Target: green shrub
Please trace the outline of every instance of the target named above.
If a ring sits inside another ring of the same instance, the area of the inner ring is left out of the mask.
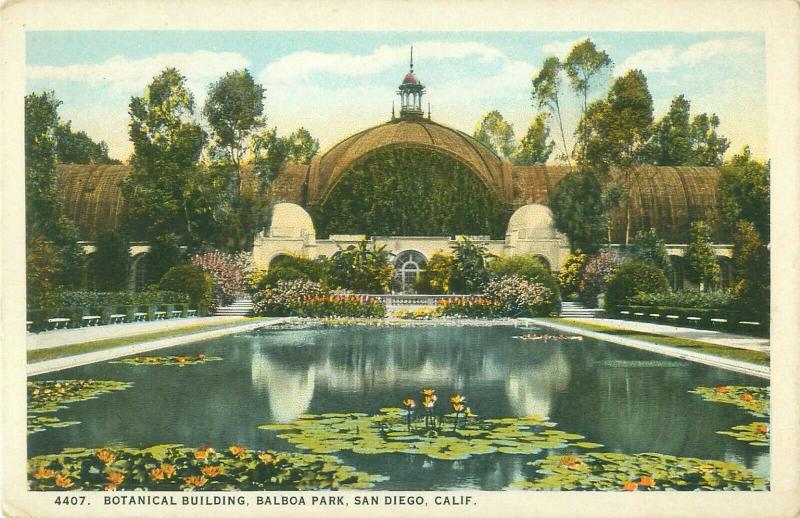
[[[355,245],[350,245],[345,249],[337,251],[327,262],[330,275],[330,287],[357,293],[388,293],[396,272],[389,259],[389,254],[385,246],[377,246],[364,238]]]
[[[547,313],[560,311],[561,303],[561,293],[559,283],[555,276],[535,257],[528,254],[523,254],[507,257],[499,257],[488,264],[488,268],[491,278],[495,280],[505,276],[511,276],[515,275],[525,279],[542,285],[549,290],[551,294],[550,299],[552,306],[547,309]]]
[[[517,275],[505,275],[489,282],[485,285],[483,295],[487,298],[500,305],[502,316],[514,317],[547,316],[558,311],[553,292],[542,284]]]
[[[295,303],[292,307],[292,314],[305,317],[356,317],[379,318],[386,316],[386,306],[378,299],[374,297],[345,294],[327,294],[307,297]]]
[[[453,293],[466,294],[477,293],[489,279],[489,273],[487,269],[487,262],[492,256],[487,250],[485,246],[463,237],[452,245],[454,257],[454,271],[450,283],[450,288]]]
[[[262,291],[268,287],[274,287],[280,281],[304,280],[319,283],[324,286],[329,286],[329,262],[326,258],[311,259],[303,257],[285,255],[287,256],[281,256],[272,261],[268,271],[255,282],[255,287],[256,291]]]
[[[420,274],[416,287],[417,293],[430,294],[445,294],[450,293],[451,287],[451,283],[455,270],[455,261],[452,253],[434,253],[427,262],[424,269]]]
[[[728,309],[732,309],[736,301],[733,293],[729,291],[724,291],[704,292],[697,290],[683,290],[675,292],[649,293],[641,293],[632,297],[628,302],[633,305],[652,306],[658,306],[678,308]]]
[[[568,256],[564,264],[558,274],[558,281],[560,286],[561,296],[565,298],[578,294],[583,273],[584,266],[588,257],[578,250]]]
[[[649,263],[634,261],[623,263],[607,282],[605,303],[607,311],[615,311],[617,306],[625,304],[636,295],[643,294],[662,293],[668,291],[668,282],[663,272],[657,267]]]
[[[212,308],[213,300],[214,281],[211,275],[200,266],[187,264],[172,267],[164,274],[159,283],[160,290],[169,290],[187,294],[192,304],[197,307],[198,312],[203,313],[207,312]]]

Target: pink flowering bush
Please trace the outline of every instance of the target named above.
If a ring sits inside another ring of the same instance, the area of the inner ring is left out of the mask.
[[[506,316],[547,316],[556,310],[557,304],[556,297],[552,290],[540,283],[532,281],[518,275],[507,275],[485,283],[483,291],[484,296],[496,302],[501,308],[501,313]]]
[[[246,258],[242,255],[234,256],[215,250],[196,255],[191,259],[190,263],[199,266],[210,273],[215,283],[214,296],[217,305],[229,305],[239,296],[244,293],[245,283]]]
[[[609,252],[604,250],[590,257],[587,261],[583,269],[579,287],[579,299],[586,305],[590,307],[597,307],[597,297],[605,291],[607,281],[614,272],[616,268],[616,264],[613,258]]]

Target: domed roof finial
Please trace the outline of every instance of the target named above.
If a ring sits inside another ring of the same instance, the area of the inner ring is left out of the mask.
[[[412,44],[410,51],[410,71],[413,72],[413,46]]]

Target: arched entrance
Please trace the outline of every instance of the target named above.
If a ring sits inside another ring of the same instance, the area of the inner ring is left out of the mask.
[[[542,267],[546,269],[548,271],[552,271],[550,263],[548,259],[542,255],[537,254],[533,256],[533,258],[540,263]]]
[[[423,254],[415,250],[406,250],[397,255],[394,261],[394,265],[396,270],[395,281],[396,288],[403,293],[413,293],[420,274],[424,270],[427,260]]]
[[[670,288],[674,291],[682,290],[685,285],[685,261],[683,257],[676,255],[669,255],[669,259],[672,266],[672,274],[669,279]]]
[[[131,263],[131,281],[130,285],[133,290],[137,291],[141,291],[145,289],[147,282],[146,259],[147,253],[139,253],[132,258]]]

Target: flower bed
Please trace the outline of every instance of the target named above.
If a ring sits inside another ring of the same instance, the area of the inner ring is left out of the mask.
[[[455,299],[440,299],[437,304],[437,308],[441,316],[464,318],[494,318],[502,315],[502,305],[499,303],[485,296],[468,296]]]
[[[305,280],[293,280],[291,281],[278,281],[274,287],[268,288],[257,294],[254,301],[254,314],[264,316],[341,317],[365,317],[380,318],[386,316],[386,306],[376,297],[365,295],[339,294],[332,294],[323,290],[319,283]]]

